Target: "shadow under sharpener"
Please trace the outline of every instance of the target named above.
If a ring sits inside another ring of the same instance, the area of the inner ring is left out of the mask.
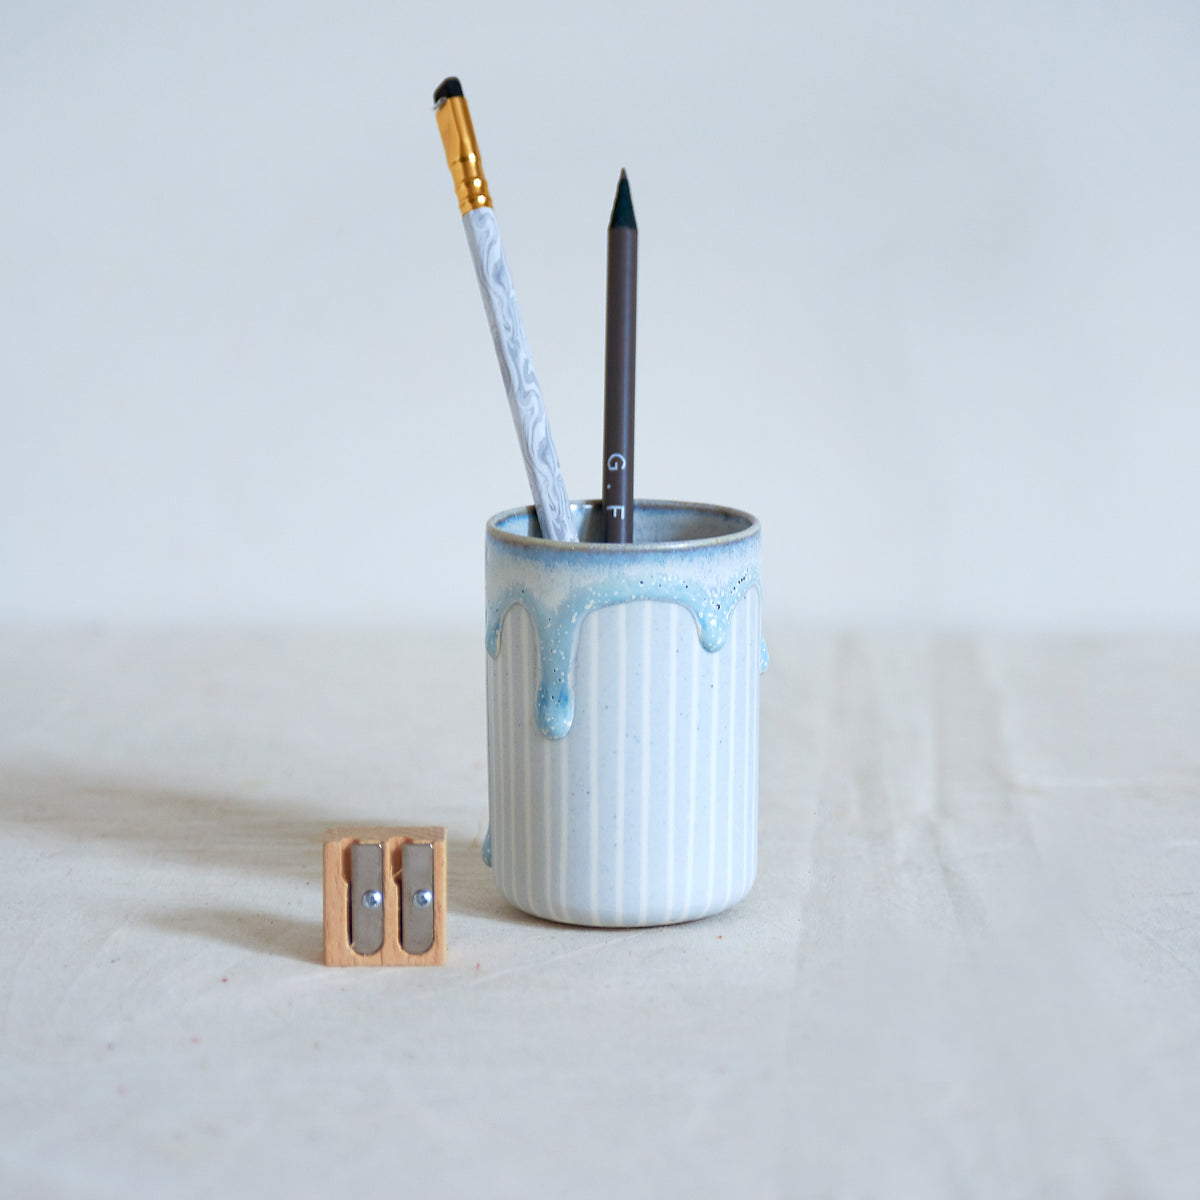
[[[443,827],[331,829],[325,833],[323,850],[324,960],[328,966],[374,966],[441,965],[445,955],[445,925],[446,835]]]

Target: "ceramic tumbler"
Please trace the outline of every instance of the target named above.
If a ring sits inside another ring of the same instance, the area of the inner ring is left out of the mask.
[[[601,543],[603,512],[598,502],[572,506],[582,541],[570,543],[543,540],[532,508],[513,509],[493,517],[486,526],[488,772],[490,825],[484,853],[503,895],[518,908],[542,918],[579,925],[629,927],[693,920],[729,908],[750,890],[757,868],[758,682],[767,658],[761,631],[761,525],[749,514],[717,506],[645,501],[634,506],[634,543]]]

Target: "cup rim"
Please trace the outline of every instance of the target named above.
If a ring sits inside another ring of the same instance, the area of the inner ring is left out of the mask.
[[[590,542],[565,542],[514,533],[500,528],[500,523],[520,515],[535,516],[534,505],[517,506],[497,513],[488,519],[485,529],[487,538],[515,547],[539,547],[563,552],[617,554],[657,553],[662,551],[727,546],[753,538],[761,532],[761,524],[757,517],[747,511],[719,504],[670,500],[639,499],[634,501],[634,513],[643,510],[687,511],[706,515],[739,518],[747,522],[744,528],[716,536],[668,541],[622,543]],[[573,516],[583,509],[602,508],[602,500],[571,501],[570,507]]]

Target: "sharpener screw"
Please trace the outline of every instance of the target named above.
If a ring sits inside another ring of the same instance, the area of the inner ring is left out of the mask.
[[[433,896],[431,890],[424,890],[413,893],[413,901],[416,907],[423,908],[432,903]]]
[[[379,890],[365,892],[362,897],[362,904],[364,908],[373,909],[380,907],[383,897]]]

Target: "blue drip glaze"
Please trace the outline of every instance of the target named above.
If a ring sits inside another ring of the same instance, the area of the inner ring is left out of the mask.
[[[715,654],[726,642],[735,607],[752,587],[761,593],[756,534],[753,541],[737,537],[698,538],[666,545],[642,544],[615,554],[613,546],[577,544],[566,557],[551,543],[529,537],[516,542],[489,544],[489,584],[486,649],[494,659],[499,655],[501,628],[506,613],[517,604],[527,609],[537,635],[541,673],[536,700],[539,731],[556,740],[569,733],[574,717],[573,671],[583,617],[601,608],[645,599],[679,604],[692,614],[703,649]],[[664,526],[681,518],[670,507],[663,505],[640,516]],[[769,658],[764,638],[760,643],[760,672],[767,669]],[[513,578],[506,584],[498,578],[506,573]]]

